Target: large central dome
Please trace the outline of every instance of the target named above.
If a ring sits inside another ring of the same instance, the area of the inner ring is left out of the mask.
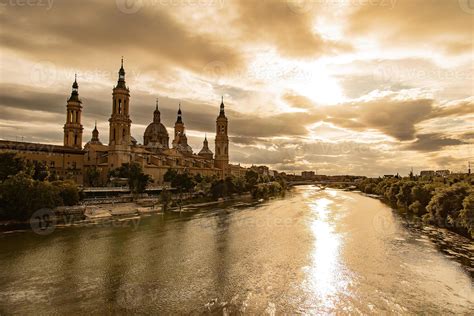
[[[169,136],[165,126],[160,122],[160,113],[158,109],[158,103],[154,112],[154,118],[152,123],[148,125],[145,131],[144,136],[144,145],[151,148],[168,149],[169,147]]]

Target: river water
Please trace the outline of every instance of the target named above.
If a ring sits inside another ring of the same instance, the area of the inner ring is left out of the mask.
[[[441,253],[423,232],[407,229],[390,209],[379,201],[359,194],[330,189],[322,191],[315,187],[305,186],[296,188],[284,198],[257,204],[240,204],[204,209],[191,214],[157,215],[94,225],[57,228],[53,233],[44,236],[29,232],[3,233],[0,238],[0,314],[41,314],[180,313],[317,314],[470,314],[474,305],[473,280],[460,264]]]

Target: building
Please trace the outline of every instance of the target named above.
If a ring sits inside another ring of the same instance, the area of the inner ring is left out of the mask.
[[[46,166],[47,166],[50,172],[55,174],[62,179],[70,179],[81,185],[83,184],[84,156],[85,152],[81,149],[70,147],[42,144],[22,142],[0,140],[0,152],[11,152],[22,158],[28,163],[41,163]]]
[[[303,171],[301,174],[302,178],[308,180],[314,179],[315,175],[315,172],[313,171]]]
[[[215,176],[221,178],[231,175],[241,176],[245,174],[246,169],[238,165],[230,165],[229,160],[229,145],[228,128],[229,122],[225,112],[224,100],[221,101],[219,113],[216,120],[215,155],[210,149],[206,135],[203,141],[203,145],[197,155],[188,144],[183,112],[179,104],[172,143],[169,147],[169,136],[166,128],[161,122],[161,115],[157,99],[151,122],[146,129],[143,136],[143,144],[139,144],[131,135],[132,123],[130,116],[133,107],[130,101],[130,90],[125,81],[126,73],[122,61],[118,74],[118,81],[112,92],[112,100],[111,113],[109,120],[109,140],[105,145],[100,139],[96,123],[90,139],[82,149],[83,129],[81,121],[83,105],[79,95],[79,86],[76,78],[72,86],[72,91],[66,105],[66,121],[64,127],[64,146],[57,146],[42,144],[32,144],[20,142],[0,141],[0,152],[12,151],[28,160],[43,161],[57,171],[60,176],[73,178],[79,184],[88,184],[87,175],[92,169],[100,172],[100,183],[106,185],[109,172],[127,163],[139,163],[146,174],[150,175],[155,184],[162,184],[165,173],[170,169],[205,176]]]
[[[440,176],[445,177],[450,175],[450,170],[436,170],[436,173],[435,171],[436,176]]]
[[[264,176],[268,176],[270,175],[270,171],[269,167],[265,166],[254,166],[254,165],[249,168],[260,175]]]
[[[431,177],[435,176],[435,171],[431,170],[422,170],[424,171],[420,171],[420,176],[423,177]]]

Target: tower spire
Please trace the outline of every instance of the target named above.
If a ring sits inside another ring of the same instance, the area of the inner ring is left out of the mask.
[[[224,100],[224,96],[222,96],[220,107],[220,112],[219,116],[224,116],[225,118],[225,109]]]
[[[78,92],[77,74],[75,74],[75,79],[72,85],[72,92],[70,97],[68,101],[79,101]]]
[[[152,120],[156,123],[160,123],[161,118],[160,117],[160,112],[158,106],[158,97],[156,100],[156,107],[154,113],[154,120]]]
[[[181,102],[179,102],[179,106],[177,114],[177,119],[176,123],[182,123],[182,115],[181,106]]]
[[[125,73],[126,75],[123,65],[123,57],[122,55],[121,64],[121,68],[119,70],[119,77],[117,87],[120,88],[126,89],[125,80]]]
[[[78,149],[82,149],[82,137],[83,127],[81,123],[82,103],[79,97],[78,91],[77,74],[75,74],[75,79],[72,85],[72,90],[70,98],[67,101],[67,111],[66,122],[64,126],[64,146]]]

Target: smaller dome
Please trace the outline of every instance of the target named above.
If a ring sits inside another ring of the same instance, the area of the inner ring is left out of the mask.
[[[161,123],[155,122],[151,122],[146,129],[144,135],[144,145],[149,147],[158,148],[168,149],[169,136],[165,126]]]
[[[165,126],[161,123],[157,123],[153,122],[154,123],[149,124],[145,131],[144,136],[147,137],[160,136],[164,136],[168,137],[168,133]]]

